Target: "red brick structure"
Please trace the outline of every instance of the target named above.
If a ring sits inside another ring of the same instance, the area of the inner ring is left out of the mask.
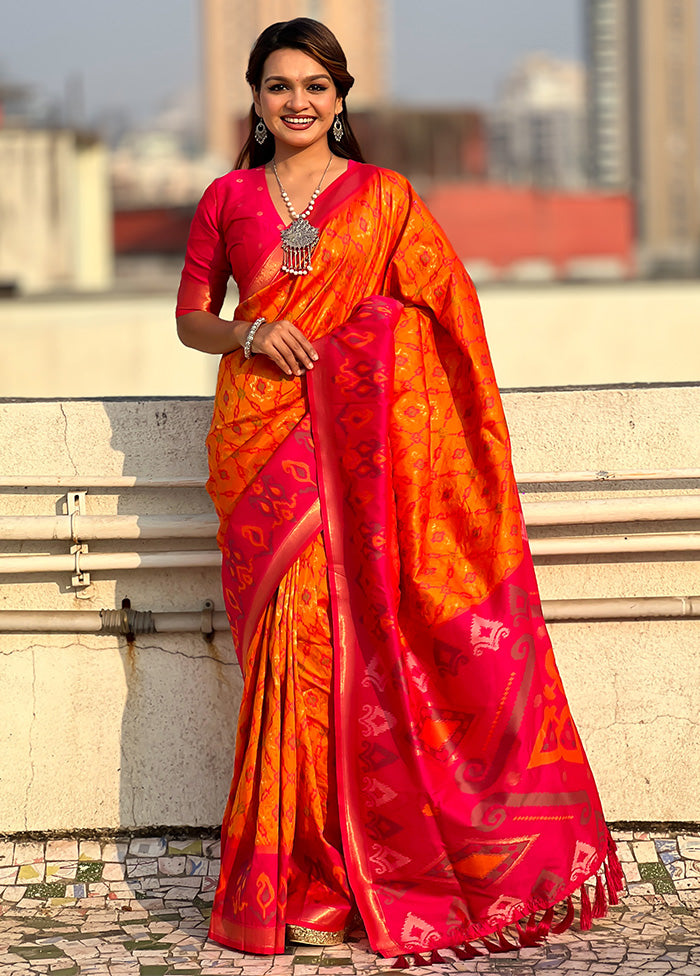
[[[175,207],[158,207],[115,211],[113,219],[114,251],[116,255],[184,255],[190,224],[195,208],[194,202],[191,206]]]
[[[566,277],[571,271],[572,262],[608,260],[618,266],[622,275],[634,274],[634,231],[632,201],[627,195],[595,192],[541,191],[534,188],[484,183],[436,184],[426,195],[427,204],[448,235],[459,255],[468,266],[470,261],[489,262],[496,275],[506,276],[514,264],[526,261],[544,261],[552,264],[553,277]]]

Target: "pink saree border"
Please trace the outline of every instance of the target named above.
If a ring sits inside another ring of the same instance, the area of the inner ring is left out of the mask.
[[[388,927],[383,905],[372,884],[365,843],[361,838],[364,826],[357,818],[360,781],[353,771],[358,757],[347,748],[348,734],[347,723],[359,714],[358,700],[358,676],[364,666],[361,655],[346,570],[343,507],[343,488],[335,445],[333,404],[335,389],[333,370],[316,368],[308,379],[308,392],[318,465],[322,520],[327,555],[334,641],[334,711],[336,726],[336,767],[341,829],[350,884],[373,945],[377,944],[379,934]],[[371,347],[376,360],[392,373],[394,354],[393,329],[403,308],[399,302],[381,297],[372,297],[361,303],[341,328],[344,333],[356,323],[361,330],[361,317],[371,317],[374,322],[384,319],[384,328],[378,330]],[[336,339],[332,332],[317,342],[320,363],[326,362],[327,346]]]
[[[266,605],[283,576],[297,557],[319,532],[321,523],[317,485],[316,465],[309,418],[306,414],[277,449],[258,476],[250,483],[230,517],[224,538],[222,568],[222,586],[239,662],[243,665],[247,649]]]
[[[569,714],[542,620],[532,566],[527,556],[483,598],[452,621],[424,633],[404,634],[397,618],[398,594],[395,509],[391,485],[391,460],[380,444],[386,443],[393,383],[394,327],[403,307],[392,300],[374,296],[358,305],[347,322],[318,342],[321,368],[315,369],[308,382],[333,620],[336,765],[342,835],[349,881],[373,949],[386,956],[444,948],[491,935],[528,916],[560,904],[601,868],[611,847],[595,786],[574,726],[570,760],[563,775],[542,752],[554,747],[539,739],[548,723],[542,700],[553,694]],[[470,874],[470,857],[503,849],[517,851],[502,878],[506,887]],[[502,701],[491,710],[461,700],[465,654],[475,687],[490,688],[492,668]],[[429,691],[437,644],[444,645],[448,673],[454,665],[455,680],[446,677],[444,698]],[[445,736],[445,721],[464,731]],[[357,446],[368,448],[358,461]]]
[[[282,539],[273,541],[271,555],[263,577],[253,592],[245,622],[241,646],[241,653],[245,654],[267,603],[285,574],[298,556],[321,530],[320,500],[317,498],[305,512],[299,516],[299,520],[293,525]]]

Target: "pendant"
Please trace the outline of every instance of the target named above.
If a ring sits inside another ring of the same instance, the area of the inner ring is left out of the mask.
[[[320,238],[319,230],[312,225],[303,216],[293,220],[291,224],[281,232],[281,240],[284,259],[281,270],[297,275],[303,275],[312,270],[311,255]]]

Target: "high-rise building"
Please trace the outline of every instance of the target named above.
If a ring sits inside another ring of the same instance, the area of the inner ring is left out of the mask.
[[[271,24],[305,15],[323,22],[336,34],[348,58],[348,68],[357,80],[349,96],[350,107],[365,109],[380,105],[388,95],[388,26],[385,0],[283,0],[201,0],[202,36],[207,150],[229,160],[238,147],[240,122],[249,112],[252,102],[251,94],[244,77],[251,47],[262,30]]]
[[[635,201],[640,270],[650,273],[689,271],[697,269],[700,227],[698,189],[698,93],[697,0],[585,0],[585,26],[588,75],[588,117],[589,173],[595,185],[630,191]]]
[[[489,177],[498,181],[552,187],[577,187],[585,183],[585,89],[583,68],[579,63],[560,60],[543,53],[535,53],[520,59],[501,86],[497,100],[489,120]]]

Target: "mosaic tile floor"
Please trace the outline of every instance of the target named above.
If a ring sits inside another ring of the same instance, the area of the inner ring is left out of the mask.
[[[89,976],[184,976],[188,974],[293,976],[392,973],[390,961],[376,957],[361,936],[343,945],[320,950],[299,946],[277,957],[244,956],[206,941],[207,920],[218,869],[218,842],[206,839],[124,838],[101,843],[97,841],[0,842],[0,976]],[[700,836],[616,832],[616,838],[628,886],[622,903],[588,932],[574,930],[549,940],[546,946],[459,962],[445,949],[446,964],[411,968],[410,974],[497,973],[506,976],[532,976],[558,970],[571,976],[585,973],[630,976],[640,973],[700,976]]]

